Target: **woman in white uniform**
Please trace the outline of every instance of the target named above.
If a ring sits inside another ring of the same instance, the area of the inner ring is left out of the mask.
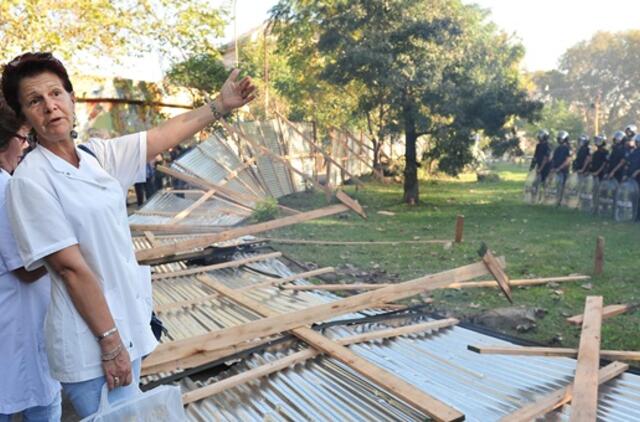
[[[59,421],[61,416],[60,384],[50,376],[44,345],[43,327],[46,310],[49,302],[50,281],[44,268],[31,272],[27,272],[19,255],[16,243],[10,227],[5,205],[5,193],[7,185],[27,146],[27,130],[9,108],[0,103],[0,340],[0,417],[0,422],[9,422],[13,414],[22,413],[24,421]]]
[[[149,326],[152,308],[150,274],[148,267],[140,267],[136,261],[128,224],[124,198],[130,185],[145,180],[145,164],[160,153],[187,139],[217,119],[252,100],[254,87],[248,77],[237,82],[238,70],[233,71],[214,101],[197,109],[173,118],[150,130],[109,140],[91,139],[84,144],[93,152],[93,156],[74,146],[75,99],[71,82],[63,65],[49,53],[26,53],[6,65],[2,77],[2,90],[8,104],[32,127],[37,139],[37,147],[27,155],[9,183],[7,194],[8,214],[25,267],[30,270],[45,265],[51,276],[51,300],[45,324],[47,354],[53,377],[60,381],[79,415],[85,417],[97,411],[102,384],[108,384],[110,403],[132,396],[138,384],[141,358],[153,351],[157,344]]]

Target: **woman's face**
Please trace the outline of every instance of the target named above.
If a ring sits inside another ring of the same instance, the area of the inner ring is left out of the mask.
[[[51,72],[45,72],[34,76],[22,78],[19,85],[19,99],[22,111],[27,121],[36,132],[41,142],[49,143],[70,140],[70,133],[73,128],[74,118],[74,107],[75,99],[72,93],[68,93],[64,88],[62,80],[55,74]]]
[[[28,128],[24,127],[23,126],[17,134],[10,139],[6,148],[0,151],[0,166],[9,173],[13,172],[22,158],[24,153],[28,146],[27,138]]]

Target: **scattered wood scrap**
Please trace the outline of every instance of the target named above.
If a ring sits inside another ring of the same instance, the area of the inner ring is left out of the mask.
[[[454,282],[460,282],[489,274],[484,263],[480,262],[447,271],[423,277],[377,290],[356,295],[349,297],[276,316],[257,320],[181,340],[161,344],[144,362],[147,367],[158,366],[184,359],[199,353],[225,348],[250,340],[271,335],[331,318],[348,313],[370,308],[380,303],[392,302],[446,286]]]
[[[638,305],[620,304],[615,304],[611,305],[608,305],[603,308],[602,319],[607,319],[633,310]],[[582,325],[583,321],[583,314],[579,314],[574,316],[567,318],[567,322],[573,325]]]
[[[468,345],[468,350],[481,354],[513,355],[528,356],[563,357],[577,358],[578,354],[578,349],[574,348],[534,347],[508,346],[490,346]],[[636,361],[640,361],[640,351],[629,351],[601,350],[600,353],[601,358],[609,360]]]
[[[494,277],[497,282],[498,286],[502,291],[510,303],[513,303],[511,288],[509,281],[509,278],[485,243],[483,241],[478,253],[487,267],[489,271]]]
[[[188,404],[214,395],[226,390],[251,381],[294,366],[305,361],[313,358],[320,354],[317,350],[311,349],[305,349],[285,357],[251,369],[208,385],[183,394],[183,404]],[[453,318],[441,320],[409,325],[403,327],[372,331],[362,334],[337,339],[336,343],[345,346],[380,339],[391,338],[404,335],[423,332],[429,330],[437,330],[455,325],[459,321]]]
[[[573,389],[574,398],[572,403],[570,422],[577,422],[596,421],[598,394],[598,372],[600,356],[600,346],[603,300],[602,296],[587,296],[585,304],[585,308],[579,347],[578,357]]]
[[[198,248],[206,247],[214,243],[271,230],[295,224],[306,221],[350,211],[348,207],[342,204],[337,204],[326,207],[261,223],[231,229],[218,233],[200,236],[196,238],[180,241],[170,244],[140,250],[136,252],[136,258],[141,264],[151,260],[189,251]]]
[[[447,240],[410,240],[388,241],[342,241],[320,240],[294,239],[272,238],[266,237],[259,240],[268,241],[273,243],[286,244],[297,244],[320,245],[349,246],[383,245],[415,244],[445,244],[451,241]]]
[[[535,420],[554,410],[558,409],[569,402],[573,399],[573,385],[562,388],[542,397],[535,401],[500,419],[500,422],[518,422]],[[629,369],[629,365],[619,362],[613,362],[598,371],[598,384],[602,385],[615,378]]]
[[[464,420],[464,415],[448,405],[420,390],[391,373],[359,356],[337,342],[332,340],[309,328],[303,327],[291,328],[292,334],[301,339],[317,350],[325,353],[338,360],[421,411],[438,421],[459,421]],[[252,311],[266,317],[275,317],[282,315],[267,306],[246,296],[242,293],[228,287],[207,275],[200,275],[198,279],[219,293]]]

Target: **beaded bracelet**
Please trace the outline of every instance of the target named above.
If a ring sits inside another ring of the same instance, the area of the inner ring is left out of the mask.
[[[215,119],[218,120],[222,119],[229,115],[231,113],[223,114],[217,109],[216,104],[216,100],[218,97],[212,101],[208,104],[211,111]]]
[[[115,359],[119,356],[123,349],[122,343],[121,343],[113,350],[109,352],[105,353],[101,355],[101,360],[104,362],[110,361]]]

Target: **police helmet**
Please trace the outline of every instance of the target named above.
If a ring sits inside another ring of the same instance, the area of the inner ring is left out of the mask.
[[[558,132],[556,139],[559,142],[557,143],[563,144],[567,143],[569,140],[569,133],[563,130],[563,131]]]
[[[589,137],[586,135],[584,134],[580,136],[578,140],[578,145],[581,147],[589,144]]]
[[[635,143],[636,147],[640,147],[640,134],[638,134],[634,136],[633,140]]]
[[[606,136],[602,135],[596,135],[594,138],[594,144],[599,147],[602,146],[604,146],[606,143]]]
[[[615,145],[625,141],[626,139],[625,133],[622,131],[619,130],[614,133],[612,138]]]
[[[628,138],[631,139],[637,134],[637,126],[634,124],[631,124],[627,125],[624,131]]]
[[[546,130],[540,130],[537,135],[538,142],[539,141],[548,141],[548,140],[550,136],[548,131]]]

